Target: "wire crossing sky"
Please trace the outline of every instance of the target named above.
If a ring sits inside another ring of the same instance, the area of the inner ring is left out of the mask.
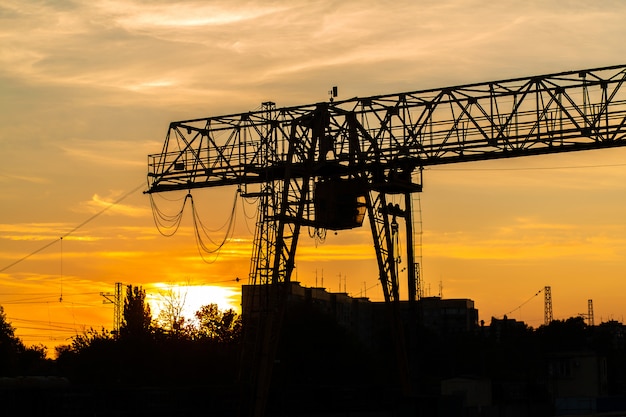
[[[141,185],[130,191],[126,193],[120,198],[85,220],[69,231],[64,234],[57,240],[52,241],[46,244],[25,256],[19,259],[0,269],[0,273],[1,273],[44,250],[56,243],[61,242],[63,238],[66,238],[89,223],[114,206],[120,203],[129,196],[143,188],[144,188],[144,184]]]

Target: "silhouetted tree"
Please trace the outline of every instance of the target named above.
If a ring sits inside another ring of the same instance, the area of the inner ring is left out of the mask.
[[[122,337],[144,336],[150,333],[152,320],[150,307],[145,300],[146,296],[145,291],[140,287],[129,285],[128,284],[124,303],[123,322],[119,332]]]
[[[196,332],[196,336],[214,339],[221,342],[233,341],[238,338],[241,332],[241,316],[231,309],[225,311],[221,311],[216,304],[209,304],[202,307],[194,314],[199,323]]]
[[[119,363],[119,352],[116,341],[112,334],[103,328],[99,331],[92,328],[83,333],[72,337],[72,342],[68,345],[56,346],[57,357],[56,362],[59,369],[65,376],[71,378],[73,382],[108,383],[117,378],[119,373]]]
[[[589,341],[587,327],[582,317],[572,317],[565,320],[552,320],[548,326],[543,325],[539,327],[536,332],[542,344],[544,350],[549,351],[570,350],[583,349],[587,347]]]
[[[11,324],[7,320],[2,306],[0,306],[0,373],[6,376],[15,373],[18,367],[19,354],[26,349],[20,339],[15,336],[15,330]]]
[[[179,290],[176,291],[172,288],[169,289],[159,294],[160,298],[160,310],[156,321],[158,326],[165,331],[176,336],[181,336],[184,331],[186,319],[183,315],[183,311],[186,303],[186,291],[182,292]]]
[[[72,342],[70,345],[56,346],[57,356],[63,352],[69,352],[80,353],[96,345],[113,340],[113,336],[110,332],[103,328],[99,331],[95,329],[91,328],[83,333],[72,337]]]
[[[15,334],[15,328],[8,322],[2,306],[0,306],[0,376],[11,376],[19,374],[25,375],[35,372],[44,365],[46,358],[46,349],[43,345],[26,347],[20,339]]]

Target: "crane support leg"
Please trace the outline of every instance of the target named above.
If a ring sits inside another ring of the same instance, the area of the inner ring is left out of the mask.
[[[383,289],[392,336],[394,341],[398,375],[402,392],[407,397],[412,395],[411,381],[409,375],[409,367],[407,351],[400,312],[398,277],[393,250],[392,233],[386,201],[386,195],[382,192],[374,199],[371,192],[366,195],[366,201],[373,238],[377,261],[379,266],[379,276]]]
[[[265,308],[259,309],[257,334],[254,338],[257,342],[256,346],[249,346],[247,354],[252,354],[255,358],[246,362],[250,364],[252,373],[250,383],[254,390],[251,416],[260,417],[265,416],[272,377],[282,326],[286,313],[290,279],[294,268],[297,245],[305,209],[311,203],[309,198],[311,181],[309,176],[302,177],[292,176],[291,168],[294,164],[294,158],[314,160],[315,154],[315,145],[303,151],[300,146],[299,135],[303,133],[301,124],[293,123],[287,156],[288,163],[283,174],[283,180],[270,181],[265,189],[274,191],[261,200],[253,258],[256,258],[250,274],[250,283],[255,287],[263,283],[259,296],[265,295]],[[314,144],[325,128],[314,124],[313,137]],[[259,233],[259,230],[270,230],[270,234]]]
[[[405,213],[406,241],[407,261],[408,265],[407,270],[407,278],[408,298],[411,310],[413,311],[414,309],[417,297],[416,272],[414,266],[415,262],[414,247],[414,235],[412,209],[412,197],[410,191],[404,194]]]

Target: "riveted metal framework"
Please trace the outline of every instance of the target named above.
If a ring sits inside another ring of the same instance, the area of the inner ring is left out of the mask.
[[[258,111],[174,122],[170,124],[162,152],[148,157],[148,193],[197,188],[237,185],[246,193],[258,195],[261,202],[250,275],[250,284],[275,284],[289,282],[294,267],[296,247],[302,227],[318,230],[333,227],[320,221],[323,213],[316,213],[315,198],[316,183],[347,181],[362,191],[369,219],[385,300],[393,304],[399,300],[398,280],[393,251],[390,217],[403,217],[407,225],[411,224],[411,193],[421,191],[421,168],[433,165],[626,146],[626,65],[608,67],[394,94],[383,95],[276,109],[271,102]],[[387,200],[392,194],[404,194],[404,207],[392,207]],[[408,266],[409,283],[415,282],[417,267]],[[411,292],[417,291],[414,284],[409,286]]]
[[[149,156],[149,193],[172,190],[231,185],[249,186],[260,183],[261,192],[272,193],[272,203],[262,222],[276,222],[270,239],[276,244],[274,250],[257,257],[252,271],[263,271],[256,283],[288,281],[301,225],[317,227],[312,195],[315,181],[330,179],[361,178],[367,183],[369,215],[374,239],[377,244],[386,300],[396,298],[397,290],[389,275],[394,275],[393,266],[388,257],[390,233],[385,213],[387,193],[420,191],[420,184],[412,184],[410,176],[416,168],[440,164],[612,147],[626,145],[626,89],[622,88],[626,77],[626,65],[609,67],[411,92],[275,109],[175,122],[171,124],[161,153]]]
[[[623,88],[626,66],[610,67],[420,91],[285,108],[270,112],[263,110],[226,116],[219,116],[171,123],[162,152],[149,157],[149,192],[240,184],[262,183],[270,179],[283,179],[288,165],[294,178],[318,173],[324,164],[334,164],[340,173],[345,174],[358,170],[351,159],[354,155],[349,145],[358,144],[362,164],[371,172],[430,165],[617,146],[623,143],[626,93]],[[316,131],[315,116],[322,117]],[[359,139],[351,138],[350,131],[355,131]],[[313,152],[315,160],[308,159]]]

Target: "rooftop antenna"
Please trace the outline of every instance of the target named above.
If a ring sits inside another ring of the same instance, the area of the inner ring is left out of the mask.
[[[334,100],[338,95],[338,88],[337,86],[333,86],[331,90],[327,93],[330,95],[330,102],[332,103]]]

